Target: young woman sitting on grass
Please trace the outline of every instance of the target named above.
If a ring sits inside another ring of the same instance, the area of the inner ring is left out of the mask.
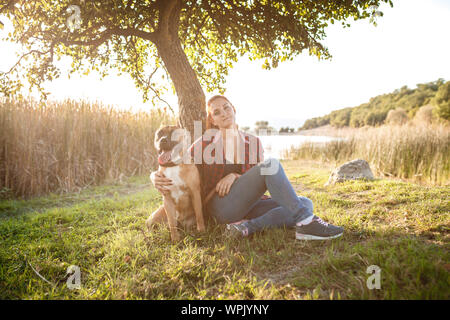
[[[205,214],[213,217],[218,223],[227,224],[227,229],[230,234],[236,236],[248,236],[253,233],[267,228],[278,227],[296,227],[296,239],[303,240],[320,240],[336,238],[343,234],[343,228],[329,224],[313,214],[313,204],[311,200],[305,197],[297,196],[278,159],[270,158],[264,161],[262,144],[259,138],[239,130],[235,122],[235,108],[227,98],[221,95],[215,95],[207,101],[207,110],[206,129],[217,129],[216,135],[208,138],[205,134],[194,142],[189,149],[194,159],[196,150],[201,150],[200,158],[205,148],[212,151],[211,155],[216,159],[215,152],[223,151],[223,161],[206,161],[202,159],[202,163],[198,165],[202,181],[202,198]],[[171,185],[171,181],[161,174],[157,174],[152,182],[161,193],[168,192],[167,186]],[[267,189],[272,197],[264,196]],[[233,146],[234,150],[226,149]]]

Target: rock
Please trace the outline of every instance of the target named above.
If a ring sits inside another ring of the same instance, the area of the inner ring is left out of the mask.
[[[330,176],[328,181],[325,186],[348,180],[364,179],[373,180],[374,178],[373,174],[367,161],[361,159],[357,159],[346,163],[335,169]]]

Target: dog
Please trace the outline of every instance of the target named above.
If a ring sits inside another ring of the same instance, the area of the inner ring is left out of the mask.
[[[168,195],[163,195],[163,205],[150,215],[146,222],[148,230],[156,223],[161,222],[168,222],[170,233],[172,241],[180,241],[180,235],[177,226],[179,224],[184,227],[190,228],[196,224],[198,232],[205,232],[205,225],[202,207],[199,171],[194,163],[187,164],[182,161],[187,154],[187,131],[178,126],[170,125],[159,127],[155,135],[154,144],[158,154],[159,172],[163,173],[166,177],[172,180],[172,185],[167,187],[170,191]],[[151,175],[157,174],[155,170]]]

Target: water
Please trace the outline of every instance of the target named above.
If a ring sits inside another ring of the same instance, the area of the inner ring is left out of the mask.
[[[290,150],[291,146],[298,147],[302,144],[306,142],[322,143],[327,142],[334,140],[338,140],[339,138],[324,136],[313,136],[291,135],[268,135],[266,136],[257,136],[259,137],[264,148],[264,158],[272,157],[280,159],[283,159],[282,154],[284,150]]]

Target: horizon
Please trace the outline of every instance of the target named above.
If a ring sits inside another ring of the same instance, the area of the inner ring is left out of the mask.
[[[373,97],[391,92],[405,85],[412,89],[419,83],[433,82],[443,77],[447,82],[450,78],[450,44],[444,40],[446,30],[450,30],[450,3],[440,0],[427,1],[413,0],[399,0],[394,2],[394,8],[384,5],[379,8],[385,15],[377,19],[378,27],[371,25],[368,20],[354,22],[350,20],[351,27],[343,29],[338,23],[326,28],[327,37],[322,42],[330,51],[333,59],[319,61],[305,52],[289,61],[282,62],[276,69],[262,70],[263,60],[249,61],[247,55],[241,56],[230,70],[226,80],[224,93],[236,107],[236,121],[240,126],[253,128],[256,121],[269,121],[269,125],[278,130],[282,127],[298,128],[308,119],[324,116],[332,111],[350,107],[355,107],[367,102]],[[62,76],[48,85],[46,89],[51,92],[48,99],[57,101],[67,98],[78,100],[98,101],[122,110],[148,110],[155,107],[150,102],[142,103],[141,94],[134,86],[133,82],[129,76],[117,76],[115,71],[101,81],[94,71],[88,76],[72,75],[69,80],[63,71]],[[15,62],[17,58],[13,54],[15,46],[10,43],[0,42],[2,49],[0,55],[0,71],[8,70]],[[169,93],[163,96],[178,114],[177,97]],[[0,31],[0,36],[10,28],[10,22],[1,20],[5,22],[5,29]],[[205,92],[206,100],[219,92]],[[272,114],[275,106],[277,115]],[[68,62],[62,59],[62,66]],[[32,96],[38,95],[33,91]]]

